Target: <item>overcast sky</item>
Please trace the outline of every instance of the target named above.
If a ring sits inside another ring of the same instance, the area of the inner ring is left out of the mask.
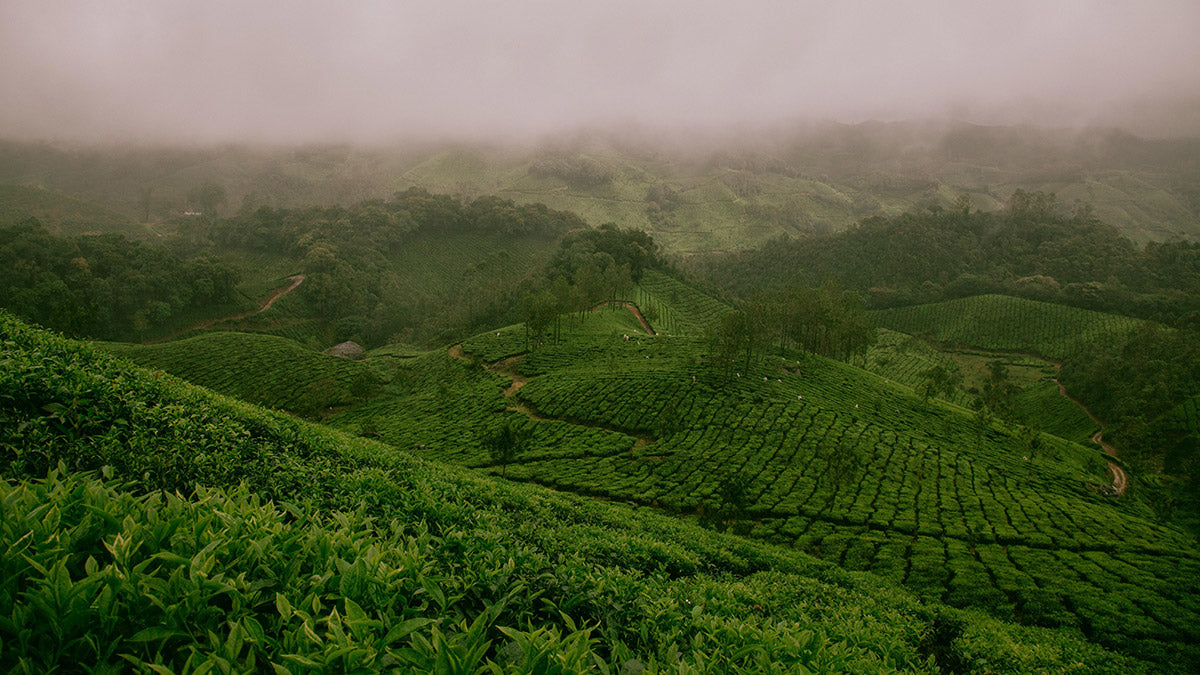
[[[770,2],[744,1],[562,0],[331,2],[225,0],[128,2],[122,1],[0,0],[0,137],[92,140],[221,141],[391,140],[413,135],[534,135],[579,127],[629,122],[652,127],[749,127],[802,118],[848,121],[942,116],[982,123],[1124,124],[1144,133],[1200,133],[1200,0]]]

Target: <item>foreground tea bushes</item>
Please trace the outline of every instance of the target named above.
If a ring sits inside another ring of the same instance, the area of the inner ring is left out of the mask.
[[[849,574],[796,552],[706,531],[653,513],[517,486],[422,462],[378,443],[352,438],[179,384],[5,318],[0,319],[0,471],[0,669],[25,673],[71,668],[195,671],[358,672],[390,669],[413,672],[629,672],[934,671],[944,667],[985,672],[1137,672],[1144,665],[1087,643],[1076,631],[1019,629],[982,616],[922,603],[871,578]],[[77,469],[95,470],[112,481],[74,474]]]

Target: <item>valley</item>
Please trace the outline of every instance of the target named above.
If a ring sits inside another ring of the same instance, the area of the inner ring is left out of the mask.
[[[649,670],[852,670],[856,672],[1169,672],[1200,659],[1196,393],[1196,245],[1183,240],[1139,245],[1087,214],[1066,213],[1053,194],[1017,192],[1003,211],[921,209],[731,252],[658,242],[658,234],[490,195],[468,199],[409,189],[347,206],[254,209],[234,216],[162,220],[147,239],[70,232],[28,221],[0,228],[5,313],[0,387],[6,503],[15,505],[0,536],[23,554],[7,559],[6,631],[25,638],[23,657],[45,669],[78,657],[149,665],[193,640],[195,625],[222,637],[228,660],[299,669],[435,669],[446,659],[497,663],[520,649],[575,656],[567,672],[642,664]],[[79,599],[47,614],[40,590],[71,582]],[[34,626],[56,621],[63,638],[53,648]],[[91,615],[107,602],[122,621],[93,625]],[[750,225],[733,248],[758,242]]]

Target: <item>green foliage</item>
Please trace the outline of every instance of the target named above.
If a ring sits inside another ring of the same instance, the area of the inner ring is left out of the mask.
[[[248,402],[292,412],[307,417],[320,417],[335,408],[369,399],[380,391],[380,377],[365,364],[308,350],[285,338],[230,332],[215,332],[176,341],[152,345],[104,344],[103,348],[143,366],[164,371],[193,383]]]
[[[757,250],[688,260],[688,268],[711,284],[747,298],[755,288],[770,289],[789,285],[814,286],[832,277],[847,288],[863,293],[871,307],[886,308],[989,294],[1002,294],[1136,316],[1184,326],[1194,321],[1200,285],[1195,281],[1200,259],[1200,246],[1186,242],[1159,243],[1140,250],[1114,229],[1086,216],[1064,217],[1046,203],[1053,195],[1025,194],[1026,205],[1004,212],[911,212],[888,218],[871,218],[844,232],[795,240],[775,239]]]
[[[50,234],[34,220],[21,225],[0,228],[0,305],[28,319],[72,335],[112,339],[148,336],[178,323],[179,318],[207,314],[235,306],[234,285],[237,277],[229,267],[201,258],[184,261],[158,247],[132,241],[115,234],[64,238]]]
[[[528,449],[533,436],[532,430],[528,427],[517,427],[510,418],[497,429],[485,435],[481,440],[481,444],[494,462],[502,466],[501,477],[505,476],[507,465]]]
[[[544,672],[644,668],[653,671],[930,671],[952,661],[981,669],[952,634],[933,649],[925,640],[939,611],[865,577],[844,574],[798,553],[712,533],[652,513],[497,482],[414,460],[386,446],[354,439],[153,376],[79,345],[28,328],[5,317],[0,387],[5,481],[0,484],[0,561],[3,583],[0,587],[0,663],[6,670],[43,671],[87,665],[100,669],[356,670]],[[1033,670],[1135,668],[1139,663],[1089,645],[1070,632],[1014,629],[985,617],[966,616],[962,634],[986,636],[989,658]],[[118,477],[116,482],[63,473],[68,466]]]
[[[1031,352],[1056,360],[1063,360],[1085,353],[1092,353],[1103,345],[1119,345],[1144,322],[1127,317],[1074,308],[1062,305],[998,295],[981,295],[938,303],[873,311],[869,313],[871,320],[883,327],[913,335],[926,336],[939,343],[955,345],[968,345],[996,351]]]

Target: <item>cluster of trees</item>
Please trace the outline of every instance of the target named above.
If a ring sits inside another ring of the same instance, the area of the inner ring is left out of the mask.
[[[232,269],[204,258],[184,260],[162,248],[130,240],[118,235],[91,235],[66,238],[52,235],[38,221],[31,219],[23,223],[0,228],[0,305],[23,317],[68,335],[112,339],[133,339],[174,324],[180,316],[194,316],[230,306],[238,300],[234,288],[238,277]]]
[[[836,282],[828,282],[817,289],[794,287],[754,294],[739,310],[727,314],[709,332],[710,359],[713,366],[727,378],[738,372],[749,373],[755,357],[761,355],[772,345],[777,344],[781,352],[789,347],[837,359],[847,360],[863,355],[875,340],[875,330],[867,317],[863,300],[857,292],[843,290]]]
[[[1122,345],[1098,345],[1087,356],[1066,360],[1059,375],[1064,384],[1102,419],[1110,421],[1110,431],[1105,435],[1120,445],[1123,457],[1136,465],[1160,466],[1172,473],[1192,461],[1200,461],[1200,457],[1187,459],[1179,448],[1196,445],[1196,430],[1176,429],[1185,433],[1158,432],[1156,422],[1184,400],[1197,394],[1200,381],[1200,331],[1165,328],[1147,323]]]
[[[657,246],[650,235],[640,230],[619,228],[611,223],[592,230],[569,231],[560,241],[558,251],[548,265],[542,278],[523,298],[522,308],[527,334],[527,349],[537,349],[545,339],[547,329],[553,328],[551,340],[559,340],[562,316],[576,313],[580,315],[597,304],[626,297],[646,269],[664,265]]]
[[[1152,319],[1173,325],[1200,326],[1200,244],[1180,241],[1149,244],[1140,248],[1109,226],[1096,220],[1087,205],[1063,206],[1049,193],[1016,191],[1005,212],[976,212],[965,201],[955,209],[936,208],[889,218],[871,218],[844,232],[773,241],[756,250],[692,261],[691,271],[714,286],[745,297],[755,288],[812,285],[831,277],[864,295],[869,307],[878,308],[935,301],[986,293],[1002,293]]]
[[[235,255],[265,251],[294,258],[307,279],[297,292],[305,306],[300,312],[331,324],[337,340],[352,339],[368,345],[394,341],[435,342],[517,319],[520,298],[538,274],[527,262],[502,249],[481,252],[455,284],[415,284],[392,261],[412,243],[457,235],[488,235],[543,242],[548,249],[562,233],[587,226],[574,214],[551,210],[541,204],[522,205],[490,196],[466,202],[412,187],[388,200],[372,200],[349,206],[278,209],[263,206],[250,213],[208,223],[202,236],[192,238],[197,250],[213,250]]]

